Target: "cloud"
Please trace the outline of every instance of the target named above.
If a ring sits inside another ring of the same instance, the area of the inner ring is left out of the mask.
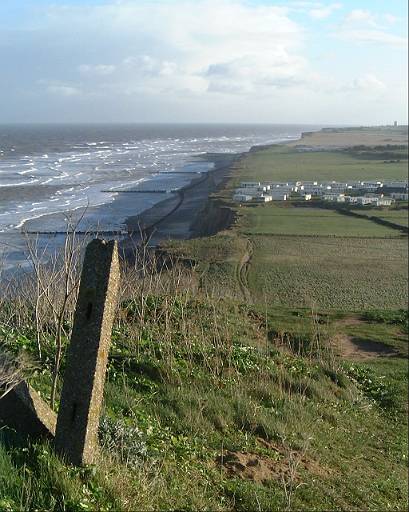
[[[65,97],[69,97],[80,96],[82,93],[80,89],[76,87],[71,86],[62,84],[58,85],[48,85],[46,88],[47,91],[53,95],[56,95]]]
[[[348,13],[348,14],[345,19],[346,23],[355,22],[374,22],[374,15],[373,15],[367,10],[359,9],[355,9]]]
[[[209,66],[202,75],[209,81],[208,92],[227,92],[235,94],[245,94],[257,92],[266,95],[274,93],[274,89],[298,86],[306,82],[306,77],[309,73],[308,68],[308,62],[302,57],[289,53],[283,48],[279,48],[267,55],[262,54],[243,57],[227,62],[220,62]]]
[[[104,64],[90,65],[86,64],[82,64],[78,66],[78,68],[79,72],[86,75],[97,75],[104,76],[109,75],[115,72],[116,66],[112,65]]]
[[[384,17],[385,17],[385,21],[389,24],[393,24],[397,22],[399,18],[391,14],[387,13],[386,13]]]
[[[174,75],[178,72],[178,65],[174,62],[154,58],[148,55],[141,55],[139,56],[129,56],[125,58],[121,64],[122,71],[125,71],[126,69],[134,71],[142,76],[161,77],[166,77]]]
[[[335,4],[325,5],[327,6],[320,5],[309,10],[309,13],[310,17],[318,20],[325,19],[329,17],[333,14],[333,12],[341,8],[343,4],[337,3],[333,3]]]
[[[366,29],[341,29],[338,33],[338,37],[348,41],[366,43],[388,45],[400,48],[404,48],[407,47],[408,43],[407,39],[403,37],[380,30]]]
[[[366,74],[362,76],[355,79],[352,83],[350,87],[351,90],[356,90],[366,92],[381,92],[386,90],[386,85],[379,79],[375,75],[371,74]]]
[[[362,98],[365,90],[382,91],[378,81],[387,85],[382,94],[391,96],[391,102],[402,103],[398,94],[388,91],[396,83],[395,91],[405,80],[399,52],[388,52],[395,56],[393,63],[379,60],[377,47],[369,48],[364,59],[357,55],[344,55],[349,46],[329,40],[327,31],[311,30],[311,19],[324,20],[341,9],[341,3],[318,1],[276,2],[245,0],[120,0],[60,2],[44,0],[33,3],[32,16],[0,32],[0,58],[2,62],[2,79],[0,83],[0,96],[3,100],[2,119],[13,119],[17,111],[24,120],[30,111],[33,119],[54,120],[56,110],[61,120],[173,121],[177,120],[216,121],[296,122],[303,120],[317,121],[319,113],[329,121],[330,105],[338,109],[335,97],[348,91],[350,110],[354,114],[354,97]],[[364,10],[353,9],[335,29],[335,37],[351,42],[403,46],[404,40],[381,17],[387,29],[379,25],[374,26]],[[331,51],[337,58],[324,60],[317,55],[317,40],[325,52]],[[368,70],[377,70],[371,78],[364,73]]]
[[[277,6],[252,5],[240,0],[202,0],[174,2],[159,0],[155,2],[126,0],[91,7],[59,7],[55,5],[47,10],[47,18],[52,24],[51,31],[59,32],[59,46],[66,46],[73,53],[80,52],[69,47],[74,44],[68,27],[74,27],[81,47],[81,62],[70,73],[70,82],[77,80],[81,87],[89,87],[101,94],[111,94],[114,89],[117,95],[130,95],[132,91],[144,91],[151,96],[190,91],[194,95],[217,91],[221,93],[250,94],[262,88],[265,94],[274,87],[284,87],[283,83],[299,84],[299,75],[304,74],[309,66],[303,54],[304,32],[301,26],[291,19],[286,8]],[[106,62],[101,64],[95,50],[102,47]],[[60,76],[51,76],[50,80],[61,80]]]
[[[376,15],[367,10],[361,9],[354,9],[347,14],[335,34],[338,37],[346,41],[364,43],[379,44],[403,48],[407,47],[407,38],[394,33],[389,32],[379,21],[389,20],[389,25],[394,17],[390,15]]]

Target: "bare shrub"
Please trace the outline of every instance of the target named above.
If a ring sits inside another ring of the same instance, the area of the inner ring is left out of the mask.
[[[0,399],[2,398],[27,377],[34,367],[24,353],[16,356],[3,349],[0,352]]]

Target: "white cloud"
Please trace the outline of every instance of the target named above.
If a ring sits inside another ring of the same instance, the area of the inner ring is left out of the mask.
[[[359,9],[355,9],[348,13],[349,14],[345,17],[346,22],[373,22],[374,20],[374,16],[367,10]]]
[[[353,80],[350,89],[355,90],[366,92],[380,92],[386,90],[386,85],[379,79],[374,75],[369,73],[364,75]]]
[[[49,12],[56,30],[67,31],[62,26],[75,26],[79,33],[87,34],[92,26],[97,30],[97,35],[91,31],[88,37],[93,43],[101,44],[101,39],[109,40],[116,58],[109,57],[109,64],[89,61],[77,66],[77,72],[88,79],[93,76],[98,77],[97,89],[109,91],[116,87],[117,94],[126,94],[135,89],[148,91],[150,95],[189,90],[193,94],[203,94],[214,91],[247,94],[263,89],[263,93],[274,90],[272,86],[283,87],[285,83],[295,85],[308,70],[308,63],[303,55],[304,33],[302,27],[290,19],[287,8],[276,6],[254,6],[240,0],[186,0],[176,3],[160,0],[156,2],[124,0],[120,2],[84,8],[59,8],[54,6]],[[122,42],[116,47],[119,38]]]
[[[178,71],[178,67],[176,63],[164,60],[157,59],[147,55],[142,55],[138,56],[129,56],[124,59],[121,66],[126,69],[134,71],[141,75],[155,77],[153,76],[165,77],[175,75]]]
[[[385,21],[389,24],[391,24],[391,25],[397,22],[398,20],[398,18],[392,14],[386,13],[384,17],[385,17]]]
[[[342,39],[355,42],[379,44],[388,45],[403,48],[407,47],[409,41],[405,38],[394,34],[391,34],[382,30],[368,29],[342,29],[338,32],[338,36]]]
[[[305,82],[309,73],[307,61],[302,57],[288,53],[284,48],[277,48],[275,52],[271,52],[268,56],[263,55],[253,55],[240,58],[231,61],[212,64],[206,69],[203,75],[209,81],[208,90],[211,92],[230,92],[235,94],[252,93],[258,92],[264,94],[273,93],[275,88],[291,87],[307,83]]]
[[[57,85],[55,84],[53,85],[48,85],[46,88],[47,91],[52,94],[61,96],[65,97],[69,97],[78,96],[82,94],[81,90],[79,88],[67,85],[61,84]]]
[[[374,14],[368,10],[360,9],[354,9],[348,13],[336,32],[336,36],[348,41],[354,42],[378,44],[393,46],[403,48],[407,47],[407,38],[401,36],[391,32],[379,23],[380,16]],[[382,15],[380,21],[389,20],[391,24],[392,15]]]
[[[329,17],[333,14],[333,12],[341,8],[343,4],[337,3],[333,3],[335,4],[324,5],[326,6],[320,5],[315,7],[310,10],[309,13],[310,17],[320,20],[321,19],[325,19]]]
[[[21,99],[26,95],[28,103],[38,118],[54,119],[56,107],[70,120],[171,121],[175,120],[280,122],[318,121],[320,115],[329,122],[337,122],[332,112],[350,113],[351,119],[368,94],[368,111],[371,116],[378,97],[387,98],[396,105],[403,105],[401,90],[407,78],[400,52],[388,52],[392,60],[378,56],[378,47],[365,49],[364,57],[353,51],[346,55],[350,47],[328,39],[328,31],[311,31],[311,19],[324,20],[342,8],[335,0],[283,2],[283,6],[249,0],[107,0],[92,3],[85,1],[62,7],[63,2],[54,2],[52,7],[44,7],[44,2],[39,2],[37,18],[30,22],[36,30],[15,30],[14,35],[0,33],[0,51],[5,79],[0,82],[0,97],[11,98],[14,91],[20,91],[13,107],[22,110]],[[335,29],[335,36],[347,41],[403,46],[405,41],[382,16],[382,21],[389,30],[374,24],[371,14],[355,8]],[[336,57],[324,60],[316,53],[320,52],[331,52]],[[22,54],[26,57],[25,66],[16,68]],[[14,115],[11,100],[9,110]],[[376,75],[366,73],[375,69]],[[348,105],[343,102],[347,93]]]
[[[115,72],[116,66],[112,65],[104,64],[91,65],[85,64],[83,64],[78,67],[79,72],[86,75],[100,75],[102,76],[109,75]]]

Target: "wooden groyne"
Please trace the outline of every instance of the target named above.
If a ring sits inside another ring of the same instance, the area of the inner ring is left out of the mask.
[[[124,230],[78,230],[72,231],[68,230],[62,231],[40,231],[35,230],[31,231],[26,231],[23,233],[30,235],[46,235],[50,236],[65,235],[70,235],[77,234],[75,235],[100,236],[120,236],[129,235],[128,231]]]
[[[140,188],[142,189],[126,190],[103,190],[100,192],[105,193],[154,193],[165,194],[174,193],[178,191],[178,189],[146,189]]]

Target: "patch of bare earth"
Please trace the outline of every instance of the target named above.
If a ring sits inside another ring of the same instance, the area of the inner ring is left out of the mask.
[[[262,439],[258,439],[259,443],[272,452],[271,456],[241,451],[225,451],[222,456],[218,457],[218,462],[222,465],[229,476],[252,481],[258,483],[265,484],[273,480],[300,482],[299,470],[304,469],[316,476],[325,477],[330,473],[329,469],[322,467],[315,461],[306,456],[305,453],[286,449],[283,447],[279,447]]]
[[[347,317],[336,321],[336,325],[341,326],[348,326],[361,325],[368,322],[358,317]]]
[[[336,353],[342,358],[354,360],[365,360],[383,357],[395,357],[399,355],[398,351],[382,343],[364,339],[355,338],[346,334],[342,334],[340,333],[333,337],[332,341],[332,345]]]

